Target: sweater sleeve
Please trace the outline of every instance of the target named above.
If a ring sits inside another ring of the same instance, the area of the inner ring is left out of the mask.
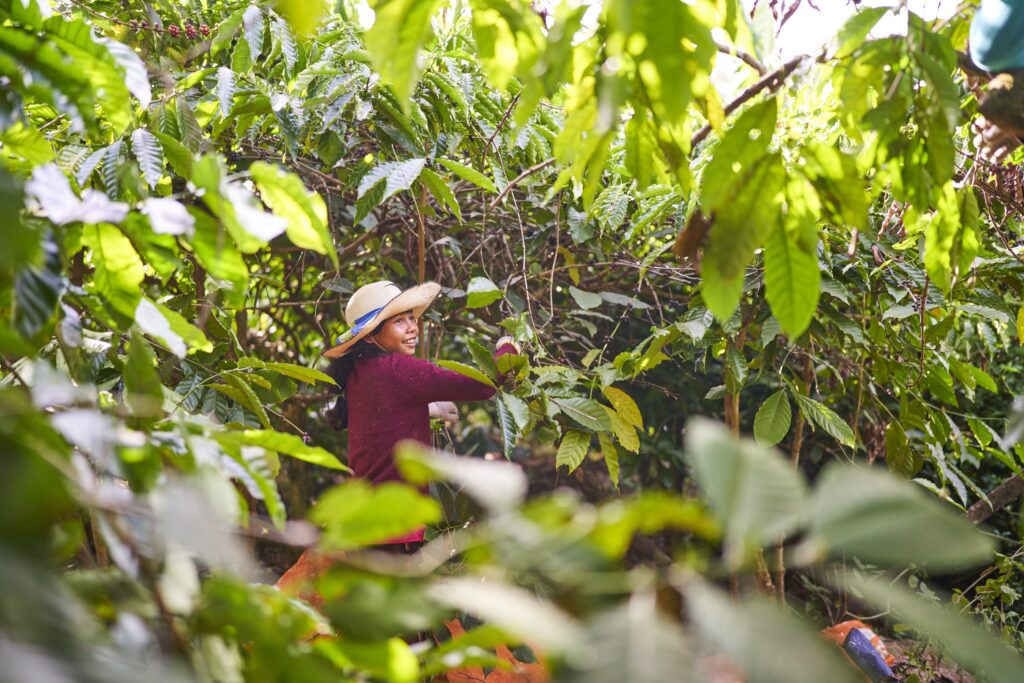
[[[438,366],[430,362],[411,356],[401,356],[394,354],[394,367],[397,385],[396,389],[416,403],[428,403],[438,401],[469,401],[490,399],[496,392],[493,388],[464,375]],[[515,348],[510,345],[503,345],[495,354],[495,358],[508,353],[515,353]]]

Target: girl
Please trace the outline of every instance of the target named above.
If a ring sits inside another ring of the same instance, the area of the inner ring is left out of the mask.
[[[430,417],[435,416],[451,421],[458,414],[451,401],[484,400],[494,396],[494,388],[414,356],[418,341],[418,319],[440,292],[440,286],[433,282],[424,283],[403,291],[392,282],[380,281],[360,287],[346,305],[345,316],[349,329],[324,356],[334,359],[328,372],[335,381],[340,394],[328,417],[329,423],[337,429],[348,428],[349,464],[355,476],[376,484],[402,480],[393,460],[394,445],[405,438],[430,445]],[[410,552],[424,542],[424,532],[422,528],[407,535],[387,541],[381,545],[399,546],[396,550]],[[496,356],[519,352],[509,336],[497,342]]]

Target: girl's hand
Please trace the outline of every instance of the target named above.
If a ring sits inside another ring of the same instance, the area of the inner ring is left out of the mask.
[[[454,427],[458,424],[459,414],[457,408],[454,403],[445,401],[433,402],[428,404],[428,410],[431,418],[438,418],[443,420],[446,427],[450,428]]]

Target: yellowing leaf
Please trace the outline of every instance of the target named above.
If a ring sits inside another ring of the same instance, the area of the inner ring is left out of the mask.
[[[606,387],[603,392],[616,411],[627,423],[639,429],[643,429],[643,420],[639,408],[633,399],[624,391],[615,387]]]

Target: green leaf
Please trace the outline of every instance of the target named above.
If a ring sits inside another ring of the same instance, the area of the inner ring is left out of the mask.
[[[235,92],[235,77],[234,73],[231,69],[222,66],[217,69],[217,92],[220,116],[226,118],[232,109]]]
[[[605,396],[625,422],[639,429],[643,429],[643,419],[639,408],[634,400],[624,391],[615,387],[609,386],[602,390]]]
[[[914,476],[923,465],[923,458],[910,448],[907,436],[902,426],[896,420],[886,426],[885,434],[886,462],[891,471],[907,478]]]
[[[740,602],[732,600],[727,594],[698,578],[688,578],[681,587],[699,638],[714,651],[723,653],[730,661],[744,670],[758,672],[757,680],[797,683],[816,683],[822,681],[841,683],[857,683],[865,677],[847,662],[842,650],[826,640],[803,620],[759,597]]]
[[[842,444],[852,448],[855,442],[855,438],[852,430],[846,422],[837,414],[829,408],[818,402],[797,392],[792,393],[802,414],[811,422],[832,436]]]
[[[471,279],[467,288],[467,308],[481,308],[501,299],[503,295],[501,290],[489,279],[485,277],[475,277]]]
[[[256,416],[265,430],[272,430],[272,426],[262,403],[249,384],[244,378],[234,373],[227,373],[221,376],[228,388],[233,389],[233,392],[223,392],[223,385],[212,385],[212,388],[228,395]]]
[[[318,193],[307,191],[302,181],[297,175],[287,172],[275,165],[256,161],[250,167],[250,171],[263,200],[277,215],[287,221],[287,235],[295,245],[329,256],[334,266],[338,266],[337,256],[329,230],[326,205]]]
[[[362,480],[354,479],[331,489],[321,497],[310,513],[310,519],[324,527],[320,545],[325,549],[342,550],[384,542],[411,532],[425,525],[438,522],[442,517],[439,505],[410,486],[394,483],[371,486]]]
[[[432,34],[431,21],[439,0],[375,0],[370,4],[376,15],[372,27],[366,31],[364,38],[366,48],[373,58],[375,67],[385,83],[391,86],[399,102],[405,107],[419,78],[420,70],[417,60],[419,52],[426,44]]]
[[[382,163],[375,167],[361,179],[358,189],[358,198],[362,198],[380,182],[385,180],[385,186],[383,194],[377,202],[378,204],[384,201],[399,191],[410,189],[425,165],[425,159],[411,159],[404,161],[395,161]]]
[[[325,382],[334,386],[335,381],[328,375],[318,370],[294,364],[279,362],[268,362],[262,365],[265,368],[286,376],[303,382],[309,384],[314,384],[317,382]]]
[[[609,418],[611,425],[611,430],[622,447],[631,452],[638,453],[640,444],[638,435],[635,427],[631,424],[617,411],[607,406],[602,406]],[[602,431],[599,436],[605,434]]]
[[[492,512],[505,512],[520,506],[527,493],[528,483],[525,475],[519,465],[503,462],[492,462],[477,458],[458,457],[427,448],[417,441],[404,440],[395,447],[395,461],[402,476],[410,483],[420,485],[436,480],[449,481],[459,486],[465,493]]]
[[[147,68],[145,64],[132,48],[125,44],[111,39],[104,39],[100,41],[106,48],[124,74],[126,87],[136,98],[143,109],[148,109],[152,100],[152,95]]]
[[[262,51],[265,29],[265,22],[263,13],[261,9],[258,5],[253,4],[246,8],[243,14],[242,21],[246,41],[249,47],[251,61],[256,64]]]
[[[445,360],[439,360],[435,363],[441,367],[451,370],[475,380],[492,388],[496,388],[492,380],[475,368],[455,361]]]
[[[498,370],[493,355],[482,344],[472,337],[466,337],[465,343],[476,366],[485,374],[492,379],[496,379],[498,375]]]
[[[600,449],[608,471],[609,477],[618,492],[619,487],[620,471],[618,451],[611,439],[607,434],[602,432],[598,436]]]
[[[859,9],[843,26],[835,38],[838,45],[835,55],[835,59],[844,59],[854,53],[865,40],[872,29],[890,9],[886,7],[866,8]]]
[[[1024,660],[1019,652],[973,622],[960,608],[931,601],[884,577],[870,578],[860,573],[850,573],[846,585],[859,593],[868,604],[877,609],[892,613],[901,623],[908,624],[928,639],[936,642],[943,652],[978,677],[991,683],[1016,683],[1024,678]]]
[[[133,319],[141,297],[140,287],[144,277],[144,267],[142,262],[128,238],[114,226],[107,224],[85,225],[82,232],[83,243],[89,246],[95,271],[91,281],[86,287],[97,294],[113,309],[126,318]]]
[[[336,456],[322,448],[308,445],[298,436],[281,432],[269,430],[245,430],[243,431],[226,431],[218,432],[215,437],[218,441],[249,446],[257,446],[293,457],[299,460],[331,469],[352,472],[349,468],[341,463]]]
[[[764,253],[766,297],[774,315],[791,339],[796,339],[806,330],[813,317],[820,291],[820,272],[816,253],[805,252],[787,233],[779,224],[768,238]]]
[[[423,168],[420,173],[419,180],[422,181],[428,190],[438,203],[448,208],[461,224],[462,222],[462,216],[460,207],[454,193],[445,181],[433,171],[428,168]]]
[[[583,427],[595,431],[611,431],[612,425],[604,406],[594,400],[576,396],[578,397],[554,398],[550,399],[562,412]]]
[[[775,541],[798,528],[805,520],[806,485],[797,470],[775,452],[764,449],[752,441],[735,439],[723,426],[703,419],[693,418],[686,423],[686,456],[693,465],[697,480],[706,495],[716,518],[725,530],[725,562],[732,569],[738,568],[754,549]]]
[[[196,207],[188,207],[194,222],[194,233],[189,246],[193,249],[197,259],[209,275],[222,283],[221,291],[225,294],[229,305],[237,307],[244,305],[249,277],[248,267],[228,234],[218,221],[204,211]]]
[[[556,456],[556,467],[566,466],[570,473],[576,469],[583,461],[588,451],[591,439],[591,434],[575,430],[568,430],[560,443]]]
[[[163,154],[158,141],[149,131],[141,128],[134,130],[131,137],[132,149],[147,184],[151,190],[155,188],[163,173]]]
[[[127,349],[127,359],[124,372],[125,390],[125,401],[135,417],[162,417],[163,393],[162,382],[155,368],[156,360],[149,344],[137,331],[133,330]]]
[[[948,571],[976,566],[991,559],[994,547],[991,541],[953,508],[929,495],[916,485],[869,468],[833,464],[822,474],[811,500],[810,527],[806,550],[813,550],[812,556],[827,554],[836,557],[854,555],[868,562],[889,565],[917,564],[925,566],[931,571]]]
[[[510,459],[511,452],[515,445],[517,437],[517,431],[515,421],[507,407],[500,397],[496,396],[495,400],[498,416],[498,423],[502,439],[502,446],[503,454],[506,459]]]
[[[584,291],[570,285],[569,292],[576,303],[581,309],[587,310],[595,308],[601,305],[603,301],[600,295],[593,293]]]
[[[230,45],[234,38],[242,28],[243,17],[248,7],[242,7],[233,12],[221,22],[216,34],[213,38],[210,45],[210,55],[214,56],[223,48]]]
[[[476,170],[470,167],[446,158],[440,158],[436,160],[451,172],[455,173],[458,177],[471,183],[491,193],[496,193],[497,189],[493,182],[488,177]]]
[[[185,356],[188,348],[208,352],[214,348],[202,331],[193,325],[177,312],[161,304],[155,303],[143,296],[140,300],[134,312],[134,321],[148,335],[159,340],[173,353],[181,359]]]
[[[509,412],[512,416],[519,430],[524,429],[530,422],[529,408],[525,401],[510,393],[502,393],[501,397]]]
[[[760,445],[767,447],[773,446],[781,441],[789,430],[791,425],[792,409],[785,389],[776,392],[766,399],[757,412],[754,423],[754,437]]]
[[[253,498],[264,501],[269,515],[273,524],[280,529],[284,528],[287,516],[287,512],[274,480],[274,474],[266,451],[258,447],[246,447],[242,448],[229,448],[225,451],[242,466],[244,475],[237,477],[245,484],[246,489]],[[225,385],[214,385],[214,388],[223,388]]]

